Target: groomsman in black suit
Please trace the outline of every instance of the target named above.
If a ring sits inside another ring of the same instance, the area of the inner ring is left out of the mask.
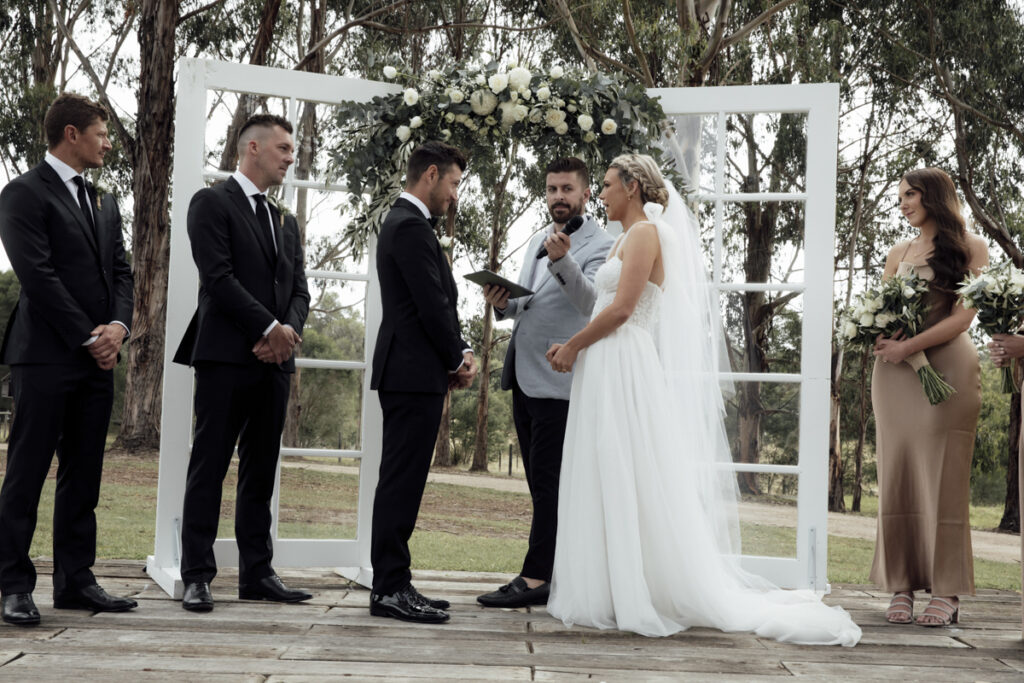
[[[408,162],[406,187],[383,222],[377,245],[377,271],[380,284],[383,313],[372,363],[371,389],[377,390],[383,413],[383,439],[379,481],[375,493],[372,527],[371,560],[374,575],[369,614],[416,622],[440,623],[449,619],[447,601],[426,599],[411,585],[409,539],[414,529],[440,423],[444,399],[449,389],[469,387],[477,370],[471,349],[461,336],[457,310],[457,290],[452,272],[434,231],[432,216],[444,216],[456,198],[467,160],[457,148],[438,142],[428,142],[413,151]]]
[[[175,362],[194,366],[196,380],[195,403],[196,423],[183,506],[181,575],[185,586],[182,607],[200,613],[214,609],[210,585],[217,572],[213,547],[218,527],[223,483],[237,442],[239,465],[234,532],[239,550],[239,598],[294,603],[312,598],[311,593],[286,587],[272,569],[271,517],[270,506],[294,363],[294,352],[308,312],[309,296],[303,264],[303,250],[295,217],[282,215],[267,199],[267,189],[282,182],[295,157],[291,123],[284,118],[271,115],[254,115],[243,125],[238,137],[239,168],[226,182],[198,191],[191,200],[186,223],[200,278],[198,308],[174,357]]]
[[[84,169],[102,167],[105,155],[111,149],[107,129],[108,111],[85,97],[65,92],[52,103],[43,121],[49,148],[42,163],[9,183],[0,194],[0,237],[22,288],[8,325],[0,355],[10,367],[14,393],[14,417],[9,442],[6,474],[0,493],[0,587],[3,621],[16,624],[37,624],[41,618],[32,598],[37,576],[29,555],[41,491],[55,451],[59,460],[53,519],[53,607],[102,611],[126,611],[138,606],[134,600],[111,596],[98,586],[91,570],[95,560],[96,532],[95,508],[98,501],[105,441],[113,402],[113,371],[133,317],[133,279],[123,245],[121,216],[113,195],[102,196],[81,176]]]

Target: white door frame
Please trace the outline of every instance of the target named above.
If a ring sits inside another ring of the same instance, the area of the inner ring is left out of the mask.
[[[781,586],[827,591],[827,510],[832,318],[833,312],[833,272],[839,101],[839,84],[786,85],[648,89],[648,95],[659,97],[667,115],[716,115],[715,185],[712,193],[698,193],[695,200],[714,204],[713,284],[719,292],[767,291],[800,292],[803,298],[800,374],[775,373],[720,373],[735,382],[749,381],[796,383],[800,385],[798,465],[734,464],[735,472],[760,472],[798,476],[796,558],[742,556],[743,567]],[[722,282],[723,223],[725,202],[794,201],[805,205],[804,256],[804,281],[800,283],[766,283]],[[728,193],[725,188],[726,116],[739,113],[798,113],[807,115],[806,191],[802,193]]]
[[[207,172],[204,159],[207,119],[207,91],[229,91],[287,99],[287,119],[297,124],[300,101],[335,104],[345,101],[369,101],[374,97],[401,91],[399,86],[372,81],[209,60],[182,58],[178,63],[172,214],[163,385],[163,403],[154,552],[147,560],[147,573],[170,595],[179,600],[183,590],[180,575],[180,528],[187,467],[191,448],[193,405],[193,370],[172,362],[173,355],[195,309],[199,281],[186,229],[189,198],[210,180],[224,178],[228,174]],[[364,370],[360,450],[281,448],[281,456],[333,456],[359,459],[360,465],[356,539],[277,539],[278,502],[280,473],[278,469],[272,508],[275,565],[285,567],[338,567],[342,574],[367,586],[370,580],[369,542],[373,495],[378,478],[382,419],[375,393],[371,391],[369,365],[382,310],[375,272],[373,241],[368,245],[366,273],[307,272],[307,277],[367,282],[364,357],[361,361],[297,359],[298,367]],[[346,186],[295,178],[292,166],[283,184],[286,200],[293,200],[296,187],[347,192]],[[234,538],[216,540],[215,549],[218,566],[237,566],[238,556]]]

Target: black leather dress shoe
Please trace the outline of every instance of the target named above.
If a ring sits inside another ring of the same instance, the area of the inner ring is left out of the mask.
[[[542,605],[547,603],[550,591],[550,581],[545,583],[533,589],[529,588],[522,577],[517,577],[511,582],[501,587],[496,591],[479,596],[476,601],[485,606],[494,607],[515,608],[536,605]]]
[[[54,607],[58,609],[84,609],[99,612],[124,612],[135,608],[139,605],[135,600],[109,595],[100,585],[94,584],[75,590],[67,590],[53,593]]]
[[[288,603],[294,603],[311,599],[314,595],[305,591],[286,587],[277,575],[271,575],[253,583],[239,584],[239,598],[245,600],[258,600]]]
[[[389,595],[371,592],[370,601],[370,614],[374,616],[388,617],[410,622],[423,623],[441,623],[449,620],[449,614],[445,611],[431,606],[409,585]]]
[[[414,587],[410,585],[412,589],[423,602],[433,608],[441,610],[446,610],[450,608],[450,602],[442,599],[432,599],[425,596]]]
[[[214,603],[208,582],[192,582],[187,584],[183,595],[182,606],[185,610],[197,612],[210,612],[214,607]]]
[[[20,625],[32,625],[40,623],[40,616],[30,593],[15,593],[2,596],[2,618],[4,622]]]

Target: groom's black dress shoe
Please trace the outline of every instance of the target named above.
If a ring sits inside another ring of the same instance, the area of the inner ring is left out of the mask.
[[[412,589],[421,600],[431,607],[440,610],[446,610],[450,608],[450,602],[442,599],[432,599],[425,596],[418,591],[415,587],[410,585]]]
[[[538,587],[532,589],[528,587],[524,579],[520,576],[496,591],[479,596],[476,601],[485,606],[494,607],[515,608],[536,605],[542,605],[547,603],[550,591],[550,582],[546,582]]]
[[[412,586],[409,585],[388,596],[371,591],[370,602],[370,614],[374,616],[389,617],[405,621],[421,623],[441,623],[449,620],[449,615],[446,611],[431,606]]]
[[[239,585],[239,598],[245,600],[258,600],[288,603],[295,603],[311,599],[313,595],[305,591],[286,587],[277,575],[270,575],[255,582]]]
[[[186,584],[183,596],[182,605],[183,609],[196,612],[210,612],[214,607],[214,603],[208,582],[191,582]]]
[[[58,609],[84,609],[99,612],[123,612],[136,608],[138,604],[135,600],[110,595],[96,583],[76,590],[66,590],[54,593],[53,599],[54,607]]]
[[[18,625],[32,625],[40,623],[40,616],[30,593],[15,593],[2,596],[2,621]]]

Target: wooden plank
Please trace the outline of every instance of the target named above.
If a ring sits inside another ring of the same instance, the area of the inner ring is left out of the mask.
[[[675,683],[681,681],[707,681],[717,683],[753,683],[767,681],[778,683],[780,677],[793,677],[788,671],[781,670],[774,675],[760,675],[702,672],[667,672],[648,670],[640,668],[628,671],[593,669],[582,671],[556,667],[544,667],[535,669],[534,681],[597,681],[621,683]]]
[[[823,680],[900,681],[958,682],[979,680],[977,670],[968,668],[952,668],[876,665],[867,661],[864,665],[800,662],[785,661],[786,668],[797,676],[812,676]],[[988,683],[1020,683],[1020,673],[1006,667],[1005,672],[985,671],[982,679]]]

